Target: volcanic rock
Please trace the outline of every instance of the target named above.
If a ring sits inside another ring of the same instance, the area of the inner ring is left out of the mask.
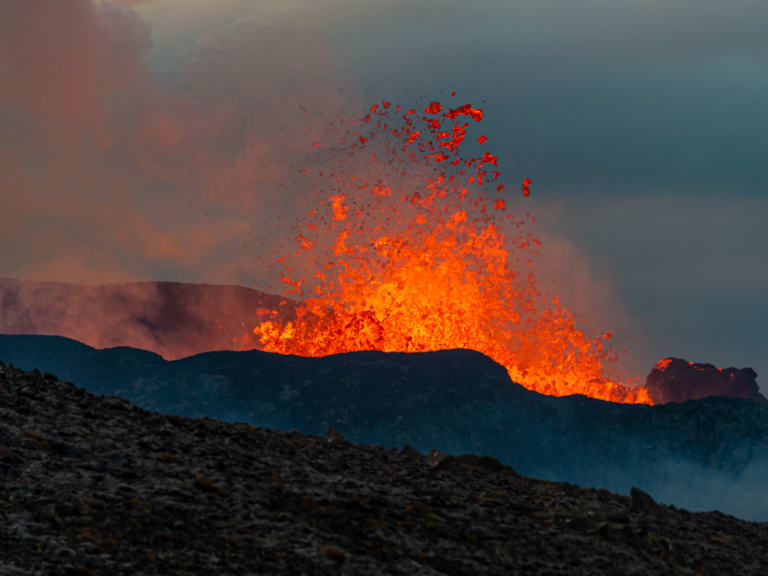
[[[692,513],[659,505],[658,515],[636,511],[632,498],[592,489],[525,478],[501,468],[493,473],[471,466],[459,466],[447,473],[437,473],[423,460],[377,446],[346,443],[328,445],[324,437],[274,431],[207,419],[192,419],[146,412],[117,397],[98,397],[72,385],[0,364],[0,410],[4,430],[0,447],[0,574],[258,574],[473,575],[543,574],[554,575],[621,574],[650,575],[675,574],[762,575],[768,573],[768,527],[716,513]]]
[[[331,425],[328,430],[325,437],[326,438],[326,442],[331,443],[340,443],[345,442],[343,435],[338,431],[334,425]]]
[[[523,475],[608,489],[627,494],[634,485],[661,502],[695,510],[716,509],[754,520],[768,520],[768,500],[764,496],[768,465],[768,407],[749,400],[717,397],[656,406],[614,404],[580,396],[557,398],[536,394],[510,381],[506,369],[482,354],[462,349],[419,354],[362,352],[310,359],[259,352],[214,352],[169,362],[149,352],[127,348],[97,350],[64,338],[41,336],[0,336],[0,359],[26,369],[39,368],[80,384],[93,393],[121,396],[144,408],[187,417],[213,416],[221,420],[324,436],[332,423],[349,442],[372,443],[399,450],[406,444],[425,455],[434,449],[445,455],[478,454],[492,457]]]
[[[419,459],[423,458],[423,455],[411,446],[407,444],[401,449],[401,453],[407,456],[412,458]]]
[[[631,488],[630,495],[632,502],[632,509],[638,512],[647,513],[656,513],[662,510],[662,507],[647,493],[635,487]]]
[[[436,461],[433,466],[436,470],[447,471],[454,471],[466,468],[472,468],[483,471],[494,473],[505,471],[515,473],[512,469],[503,465],[497,459],[487,456],[480,456],[472,454],[465,454],[458,456],[454,456],[448,455]]]
[[[657,363],[647,377],[646,384],[649,394],[655,404],[674,402],[683,402],[694,399],[712,396],[723,396],[748,399],[768,406],[768,400],[760,392],[756,381],[757,373],[751,368],[718,368],[711,364],[689,362],[683,359],[665,358]]]
[[[449,454],[443,453],[436,449],[432,449],[427,456],[425,461],[428,466],[435,468],[443,461],[451,457]]]

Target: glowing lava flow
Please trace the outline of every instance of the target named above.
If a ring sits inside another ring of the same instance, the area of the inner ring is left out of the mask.
[[[603,344],[612,334],[591,338],[577,327],[574,315],[554,300],[541,295],[529,267],[539,242],[523,229],[530,217],[518,218],[506,210],[497,158],[485,150],[486,136],[477,137],[476,153],[470,157],[460,155],[471,121],[480,122],[484,112],[467,104],[450,110],[435,101],[420,113],[383,103],[360,120],[335,125],[341,136],[331,155],[331,169],[313,174],[320,204],[304,221],[291,264],[280,258],[288,294],[301,298],[293,321],[264,321],[252,331],[265,351],[314,356],[368,349],[409,352],[468,347],[486,354],[507,368],[512,380],[538,392],[555,395],[581,394],[618,402],[651,403],[645,388],[627,386],[608,376],[608,366],[617,359]],[[529,196],[531,180],[525,179],[521,194]]]

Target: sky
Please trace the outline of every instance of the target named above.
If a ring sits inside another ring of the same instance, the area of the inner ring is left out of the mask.
[[[727,4],[710,0],[480,0],[470,3],[451,0],[314,0],[310,1],[186,0],[101,1],[7,0],[0,5],[0,276],[90,283],[148,279],[241,284],[266,289],[265,259],[280,249],[277,236],[307,195],[294,176],[312,147],[312,136],[335,114],[353,115],[384,99],[416,104],[453,92],[485,110],[484,131],[509,183],[532,178],[532,193],[523,208],[536,214],[542,247],[539,277],[592,327],[613,330],[618,347],[629,347],[628,361],[642,376],[661,357],[673,356],[725,366],[753,366],[762,380],[768,377],[768,268],[765,248],[768,244],[768,74],[768,4],[762,0],[735,0]]]

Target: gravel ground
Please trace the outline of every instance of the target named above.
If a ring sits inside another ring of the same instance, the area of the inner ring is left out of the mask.
[[[768,525],[741,521],[719,513],[694,513],[659,505],[638,489],[629,496],[522,477],[491,458],[429,454],[348,443],[333,429],[324,438],[203,419],[190,419],[147,412],[115,397],[100,397],[40,372],[26,373],[0,363],[0,574],[334,574],[471,575],[548,574],[553,575],[628,574],[768,574]]]

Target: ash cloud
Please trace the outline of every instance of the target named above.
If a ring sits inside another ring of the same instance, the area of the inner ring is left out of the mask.
[[[606,362],[607,373],[630,385],[643,384],[640,378],[656,360],[649,351],[644,322],[629,310],[622,299],[615,279],[606,268],[597,264],[584,249],[561,234],[545,225],[535,233],[541,243],[537,256],[531,261],[541,293],[550,298],[557,297],[561,303],[576,316],[577,326],[594,337],[609,333],[611,338],[603,339],[606,349],[616,354],[616,361]],[[536,211],[542,216],[537,220],[544,225],[549,219],[548,211]]]
[[[49,282],[21,281],[0,278],[0,334],[26,334],[59,335],[74,339],[97,348],[125,346],[151,351],[171,360],[214,350],[251,349],[259,345],[251,333],[253,323],[275,318],[275,309],[284,321],[293,313],[292,303],[281,298],[239,286],[215,285],[163,282],[138,282],[101,285],[85,285]]]
[[[341,109],[347,97],[338,95],[346,82],[321,31],[310,22],[292,19],[290,11],[265,8],[252,18],[203,38],[188,55],[173,81],[159,83],[145,62],[152,40],[150,26],[138,15],[133,2],[117,2],[11,0],[0,7],[0,188],[3,192],[0,214],[0,275],[11,277],[95,283],[157,278],[192,281],[241,282],[265,272],[253,257],[278,241],[277,219],[302,191],[291,187],[298,159],[311,150],[313,134],[325,116]]]

